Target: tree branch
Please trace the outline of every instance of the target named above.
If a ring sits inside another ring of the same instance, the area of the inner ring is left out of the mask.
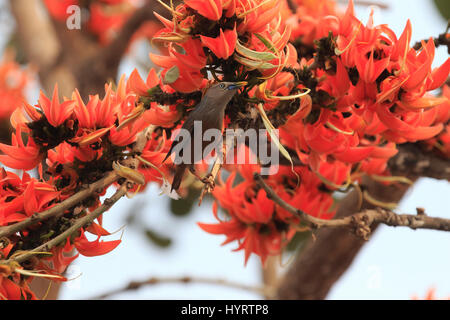
[[[103,178],[91,184],[82,190],[60,203],[51,208],[41,212],[33,214],[32,216],[20,222],[7,226],[0,227],[0,238],[11,235],[39,222],[62,215],[65,211],[78,204],[93,194],[102,192],[106,187],[117,181],[120,177],[114,170],[106,173]],[[139,153],[143,150],[155,127],[152,125],[138,135],[132,151]],[[136,168],[139,161],[135,157],[124,160],[124,164],[131,167]]]
[[[79,83],[78,88],[84,97],[90,94],[94,94],[103,91],[105,79],[115,79],[118,71],[119,64],[130,44],[130,40],[134,34],[145,22],[157,20],[153,13],[154,11],[155,2],[151,1],[147,1],[145,5],[137,9],[124,25],[115,39],[109,45],[102,49],[96,54],[85,61],[73,71]]]
[[[105,177],[90,185],[88,188],[81,191],[50,209],[34,215],[28,219],[10,226],[0,228],[0,235],[4,236],[12,234],[43,220],[61,215],[68,209],[79,203],[92,194],[101,191],[106,187],[118,180],[121,176],[114,171],[109,171]],[[105,200],[104,204],[99,207],[91,213],[80,219],[70,228],[46,243],[26,253],[4,261],[0,261],[0,264],[8,263],[11,261],[21,262],[25,261],[37,252],[41,252],[44,250],[48,250],[56,245],[73,233],[77,228],[79,229],[91,222],[108,209],[126,193],[126,188],[121,187],[112,198]],[[134,152],[141,152],[150,138],[155,126],[151,125],[137,136],[133,149]],[[124,164],[132,168],[138,168],[139,160],[134,157],[124,160]]]
[[[278,299],[324,299],[333,285],[348,268],[366,241],[345,228],[322,228],[314,232],[315,240],[310,240],[303,248],[281,281],[277,294]],[[408,189],[409,185],[403,184],[394,184],[387,186],[376,182],[364,176],[362,185],[376,199],[388,202],[399,202]],[[363,202],[361,207],[359,201],[360,197],[357,191],[353,190],[340,202],[335,218],[339,219],[368,209],[376,209],[369,202]],[[377,224],[372,224],[371,231],[375,231]]]
[[[444,159],[432,153],[432,151],[426,152],[417,144],[410,143],[404,144],[398,146],[399,151],[397,155],[390,159],[388,164],[391,171],[396,175],[420,177],[427,177],[445,180],[450,180],[450,162],[448,159]]]
[[[110,172],[105,175],[105,177],[91,184],[82,190],[60,203],[51,208],[39,213],[36,213],[27,219],[8,226],[0,227],[0,238],[3,237],[8,236],[25,229],[35,224],[53,217],[57,217],[63,215],[65,211],[78,204],[90,196],[98,191],[103,191],[103,189],[118,180],[121,177],[114,172]]]
[[[105,200],[103,204],[87,215],[79,219],[69,228],[65,231],[49,241],[33,249],[17,256],[4,261],[0,261],[0,264],[7,264],[13,261],[20,263],[24,262],[33,256],[37,253],[48,252],[54,247],[60,243],[64,241],[73,234],[91,223],[102,214],[108,210],[119,200],[123,197],[130,188],[126,181],[115,193],[112,197]]]
[[[431,39],[434,41],[435,47],[444,46],[448,47],[447,48],[448,53],[450,54],[450,37],[448,36],[448,32],[450,28],[450,20],[447,25],[446,31],[443,33],[438,35],[438,37]],[[426,40],[419,41],[414,44],[413,49],[418,50],[422,48],[422,41],[426,42],[430,39],[426,39]]]
[[[370,227],[374,224],[381,223],[390,226],[398,227],[399,226],[408,227],[414,229],[431,229],[445,231],[450,231],[450,220],[436,217],[428,217],[423,210],[418,210],[418,215],[404,214],[397,214],[392,211],[380,208],[370,210],[366,210],[343,218],[337,218],[329,220],[317,218],[307,214],[289,204],[279,197],[271,187],[267,185],[262,177],[258,173],[254,173],[254,178],[262,188],[266,191],[268,198],[273,200],[277,204],[291,213],[300,218],[301,222],[307,224],[313,229],[317,229],[325,227],[333,228],[342,227],[350,228],[357,235],[368,241],[368,236],[371,231]]]
[[[109,297],[123,292],[132,290],[136,290],[144,286],[152,286],[162,284],[176,283],[187,284],[206,284],[222,286],[253,292],[263,295],[267,293],[268,289],[246,285],[236,282],[229,281],[221,279],[208,278],[204,277],[191,277],[187,276],[185,277],[171,277],[161,278],[153,277],[143,281],[135,281],[131,282],[126,286],[120,289],[114,290],[110,292],[105,293],[97,297],[92,298],[88,300],[96,300],[105,299]]]
[[[68,97],[76,85],[76,81],[67,65],[57,64],[62,53],[62,48],[52,23],[44,13],[41,0],[10,0],[10,7],[16,21],[18,34],[27,57],[30,62],[38,68],[40,78],[46,92],[52,92],[55,83],[59,81],[59,85],[60,92]]]
[[[360,250],[366,242],[361,237],[357,237],[345,228],[322,228],[314,233],[317,241],[309,241],[299,255],[282,280],[278,290],[277,297],[283,299],[324,299],[333,285],[348,268]],[[399,152],[388,163],[391,173],[395,175],[406,176],[413,180],[422,177],[428,177],[449,180],[450,162],[430,152],[426,153],[418,144],[403,144],[398,146]],[[394,184],[386,186],[364,176],[363,183],[366,191],[377,199],[386,202],[399,202],[408,189],[407,185]],[[335,218],[340,219],[367,209],[376,209],[373,205],[364,201],[361,208],[358,203],[359,199],[358,191],[354,190],[347,195],[340,203]],[[370,228],[373,234],[379,223],[373,222]]]

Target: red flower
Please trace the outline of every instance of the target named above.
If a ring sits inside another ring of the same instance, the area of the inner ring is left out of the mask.
[[[105,241],[100,241],[100,236],[94,241],[89,241],[85,235],[83,231],[80,236],[74,240],[74,245],[77,250],[81,255],[89,257],[103,255],[115,249],[121,242],[121,240]]]
[[[156,71],[152,68],[149,72],[147,77],[146,82],[143,81],[138,72],[137,69],[134,69],[130,76],[130,77],[127,83],[128,89],[131,90],[141,96],[147,96],[149,90],[159,85],[160,80],[157,76]]]
[[[58,93],[58,85],[55,85],[53,96],[51,102],[41,91],[39,101],[39,106],[44,113],[48,121],[52,126],[56,127],[64,123],[72,114],[75,104],[73,101],[66,101],[62,103],[59,102]]]
[[[70,239],[67,239],[65,246],[59,246],[52,249],[53,256],[48,259],[52,262],[54,271],[60,274],[64,273],[67,268],[80,254],[73,255],[73,248],[74,246],[70,243]]]
[[[2,276],[0,272],[0,300],[36,300],[37,298],[27,285],[29,284],[25,281],[17,281],[22,284],[19,284],[14,281]]]
[[[237,36],[236,27],[232,30],[227,30],[224,32],[220,28],[220,35],[216,38],[207,37],[201,35],[200,38],[204,46],[208,47],[218,58],[226,59],[230,57],[234,52],[237,40]]]
[[[0,63],[0,120],[10,116],[15,109],[23,103],[24,97],[24,92],[28,79],[27,73],[21,70],[19,65],[13,61],[13,57],[4,56],[6,57]]]
[[[12,146],[0,143],[0,150],[6,155],[0,155],[0,162],[6,166],[12,168],[17,169],[30,170],[37,166],[40,162],[42,160],[43,154],[40,153],[40,149],[35,143],[31,137],[28,137],[27,145],[25,147],[22,137],[20,126],[19,126],[16,134],[12,134]]]
[[[161,75],[162,79],[166,79],[167,72],[176,67],[178,73],[178,77],[170,81],[169,85],[178,92],[191,92],[199,89],[203,82],[204,78],[200,71],[206,65],[206,58],[201,48],[200,40],[196,39],[191,39],[181,45],[187,54],[177,53],[174,45],[169,45],[169,52],[170,56],[161,56],[150,53],[150,59],[157,65],[164,68],[164,70]]]
[[[189,7],[195,10],[200,14],[209,19],[214,21],[220,19],[222,15],[222,0],[184,0],[185,4]]]

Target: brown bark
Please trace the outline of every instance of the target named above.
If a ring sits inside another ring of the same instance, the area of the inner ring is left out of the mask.
[[[39,75],[43,88],[47,93],[51,93],[56,82],[58,82],[60,91],[63,95],[69,96],[76,84],[76,80],[68,66],[61,63],[62,59],[63,50],[52,24],[45,13],[40,0],[10,0],[10,7],[17,24],[17,30],[26,56],[31,64],[38,68]]]
[[[424,151],[419,145],[410,143],[398,146],[399,153],[389,161],[389,167],[392,172],[397,175],[401,175],[421,177],[426,177],[450,181],[450,159],[444,159],[433,153],[433,151]]]
[[[129,42],[134,33],[147,21],[156,19],[153,13],[155,3],[151,2],[138,9],[127,21],[116,38],[108,46],[97,51],[93,55],[79,63],[77,69],[73,70],[74,74],[78,80],[78,88],[84,97],[90,94],[101,94],[104,90],[104,86],[105,80],[110,81],[115,79],[117,75],[119,65],[121,60],[129,46]]]
[[[153,14],[155,2],[150,1],[141,8],[137,9],[125,24],[116,38],[107,47],[101,47],[93,37],[85,30],[69,30],[66,26],[65,22],[51,21],[45,13],[45,9],[39,0],[10,0],[11,9],[17,23],[17,30],[27,58],[30,62],[38,68],[39,76],[45,92],[49,94],[53,91],[54,85],[58,83],[60,95],[70,97],[74,88],[78,88],[83,98],[91,94],[103,95],[105,83],[116,80],[119,65],[129,45],[129,41],[142,24],[147,21],[156,19]]]

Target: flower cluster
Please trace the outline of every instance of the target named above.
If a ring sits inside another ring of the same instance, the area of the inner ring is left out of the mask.
[[[320,197],[329,198],[333,191],[347,188],[358,181],[363,174],[388,176],[387,161],[397,153],[396,144],[430,139],[443,131],[443,123],[448,122],[448,97],[434,97],[429,92],[442,86],[450,71],[450,59],[436,69],[432,69],[435,48],[433,40],[423,42],[419,51],[410,47],[412,27],[409,21],[399,38],[385,25],[375,26],[371,17],[365,25],[355,17],[352,1],[345,12],[338,11],[333,1],[297,1],[297,10],[293,15],[283,1],[227,1],[217,0],[203,1],[187,0],[176,7],[167,7],[173,16],[170,20],[157,15],[165,27],[155,34],[154,41],[161,41],[167,44],[168,56],[150,54],[151,61],[162,68],[161,79],[176,91],[185,93],[204,88],[208,76],[229,81],[248,81],[248,87],[230,103],[226,113],[228,126],[246,129],[262,127],[263,120],[255,119],[255,112],[267,117],[273,126],[279,129],[281,144],[298,158],[317,183],[308,191],[323,203],[329,203]],[[225,234],[228,242],[236,239],[247,254],[256,253],[262,257],[279,252],[288,239],[290,221],[279,223],[278,208],[267,205],[264,191],[258,189],[251,174],[234,188],[232,181],[216,188],[214,195],[231,218],[215,226],[201,225],[208,232]],[[310,214],[331,216],[330,205],[305,211]],[[281,179],[272,187],[280,192],[291,187]],[[305,175],[286,170],[283,178],[293,179],[300,175],[302,183]],[[301,188],[291,190],[292,194],[304,193]],[[439,141],[447,139],[444,131]],[[256,107],[262,103],[263,111]]]
[[[86,104],[77,91],[73,92],[72,99],[59,100],[57,86],[51,99],[41,93],[38,104],[33,106],[26,103],[11,114],[11,123],[15,129],[10,145],[0,143],[0,161],[7,167],[26,171],[38,168],[39,178],[34,178],[25,172],[21,176],[3,169],[0,180],[0,228],[32,219],[35,214],[51,209],[83,190],[86,186],[99,180],[109,171],[116,171],[122,178],[116,183],[121,184],[127,179],[142,185],[129,192],[141,191],[148,182],[156,182],[163,186],[167,181],[171,165],[170,160],[161,165],[170,145],[163,128],[174,123],[179,117],[176,109],[159,105],[155,102],[142,102],[137,93],[144,86],[148,85],[162,92],[159,80],[153,71],[146,84],[140,82],[140,77],[134,72],[127,83],[123,77],[114,91],[111,85],[106,86],[105,98],[100,99],[98,95],[90,96]],[[34,297],[28,293],[26,276],[50,277],[59,280],[66,280],[60,275],[77,256],[70,256],[74,249],[84,256],[93,256],[105,254],[119,245],[120,240],[102,241],[102,237],[110,235],[102,226],[101,215],[97,220],[63,240],[59,245],[52,248],[49,256],[38,251],[25,266],[14,263],[14,258],[56,238],[80,219],[91,213],[101,205],[100,199],[106,192],[108,185],[99,189],[77,206],[65,210],[55,219],[33,225],[0,240],[0,260],[13,261],[2,266],[2,277],[5,277],[0,298],[14,298],[20,293],[25,297]],[[135,150],[137,136],[145,129],[148,140],[141,150]],[[140,160],[134,169],[123,166],[120,162],[137,154]],[[90,241],[86,236],[86,231],[96,236],[96,240]],[[47,170],[43,172],[43,161]]]
[[[214,203],[213,212],[219,224],[211,224],[199,223],[200,227],[207,232],[215,234],[224,234],[227,238],[223,244],[238,241],[239,245],[236,250],[245,250],[245,263],[252,253],[260,256],[263,263],[269,255],[278,255],[289,242],[297,231],[301,231],[299,224],[299,219],[283,208],[275,204],[272,200],[268,198],[266,193],[253,179],[253,173],[259,170],[258,166],[244,165],[230,175],[225,183],[221,181],[212,194],[218,201]],[[282,170],[278,173],[269,177],[267,182],[284,201],[310,215],[324,219],[329,219],[334,215],[333,200],[331,194],[316,192],[322,183],[318,177],[305,167],[297,167],[296,172],[302,183],[298,185],[296,179],[285,179],[292,174],[287,170]],[[221,220],[218,215],[218,205],[227,211],[229,219]],[[235,184],[236,174],[244,178],[242,182]]]
[[[263,82],[257,76],[268,78],[275,77],[293,56],[294,52],[287,43],[290,35],[290,28],[283,25],[280,10],[284,9],[277,0],[263,1],[201,1],[193,0],[186,1],[175,8],[169,8],[173,15],[173,19],[169,20],[157,14],[158,19],[164,24],[164,28],[155,34],[153,40],[168,43],[168,56],[149,54],[153,63],[163,68],[162,77],[172,88],[180,92],[191,92],[203,87],[207,72],[211,72],[216,80],[220,77],[225,81],[252,80],[254,84]]]
[[[412,27],[409,21],[399,38],[385,25],[375,26],[371,17],[365,25],[354,16],[352,1],[345,12],[340,12],[332,1],[297,1],[297,12],[291,12],[285,1],[267,0],[186,0],[175,7],[165,5],[172,15],[171,19],[155,14],[164,26],[152,39],[165,45],[167,50],[160,54],[151,53],[150,58],[162,71],[151,69],[144,80],[135,69],[126,81],[123,76],[117,86],[107,85],[104,97],[93,95],[84,100],[77,91],[61,102],[56,87],[51,99],[41,94],[37,105],[23,104],[12,113],[11,124],[15,129],[11,145],[0,144],[0,161],[7,167],[26,171],[38,168],[39,179],[3,171],[0,192],[0,229],[31,218],[35,213],[47,210],[76,195],[89,185],[103,178],[106,172],[114,171],[123,178],[115,183],[120,186],[128,179],[135,183],[131,192],[142,190],[148,182],[157,182],[169,194],[168,180],[175,170],[170,160],[164,161],[171,144],[172,132],[183,124],[186,117],[199,102],[212,81],[244,81],[248,84],[234,96],[225,110],[225,127],[245,129],[266,129],[283,156],[278,172],[263,178],[282,200],[310,215],[324,219],[332,218],[336,209],[333,192],[357,188],[363,174],[396,183],[395,177],[388,178],[387,161],[396,154],[398,144],[419,141],[449,156],[449,88],[444,86],[442,97],[436,97],[429,92],[442,86],[450,72],[450,59],[437,69],[432,69],[435,47],[433,40],[423,41],[420,49],[410,48]],[[226,165],[222,167],[231,174],[218,176],[218,184],[213,191],[215,224],[198,224],[205,231],[226,236],[225,243],[238,242],[237,250],[245,251],[245,262],[254,253],[264,262],[269,255],[279,255],[300,228],[302,221],[273,202],[253,177],[262,168],[259,164]],[[75,257],[68,254],[74,249],[86,256],[104,254],[115,248],[121,240],[99,241],[108,234],[99,219],[52,248],[51,256],[36,254],[24,264],[0,264],[0,298],[32,297],[26,275],[38,276],[35,270],[62,281],[60,274]],[[78,220],[96,210],[108,186],[105,185],[79,204],[68,209],[51,221],[39,222],[0,240],[0,261],[14,261],[14,257],[40,246],[60,235]],[[47,0],[47,4],[55,17],[62,14],[64,8],[79,1],[56,2]],[[185,179],[181,185],[181,195],[185,194],[191,180]],[[93,233],[98,239],[89,242],[85,232]],[[116,5],[127,1],[103,1],[105,5]],[[238,146],[236,152],[252,152],[244,146]],[[145,144],[137,149],[141,136],[145,136]],[[219,208],[223,209],[225,217],[219,217]],[[366,201],[375,201],[365,193]],[[278,128],[279,136],[271,135]]]

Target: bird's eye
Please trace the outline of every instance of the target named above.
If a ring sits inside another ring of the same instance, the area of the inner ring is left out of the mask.
[[[227,86],[223,83],[222,83],[218,86],[222,89],[223,89]]]

